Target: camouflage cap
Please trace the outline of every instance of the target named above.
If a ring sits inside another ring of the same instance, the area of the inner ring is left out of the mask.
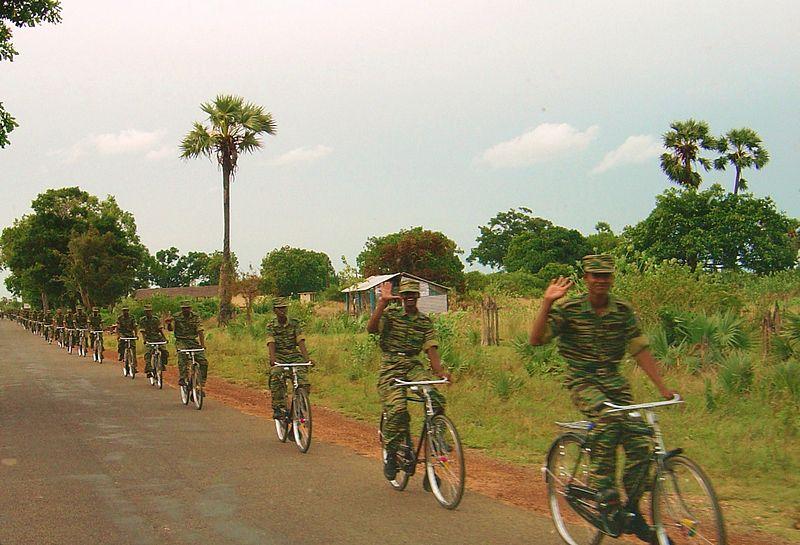
[[[95,312],[99,312],[99,308],[95,306],[95,307],[92,308],[92,311]]]
[[[273,302],[273,308],[286,307],[288,307],[288,299],[285,297],[276,297]]]
[[[84,308],[82,305],[77,305],[76,308],[77,311],[81,311],[85,309]]]
[[[401,294],[403,293],[410,292],[420,293],[419,282],[415,280],[407,278],[403,278],[400,283],[398,292]]]
[[[192,304],[191,305],[191,301],[187,300],[183,300],[180,304],[181,308],[191,308]]]
[[[144,311],[152,311],[153,309],[152,305],[145,305],[143,308]]]
[[[130,310],[128,306],[124,306],[120,309],[123,311],[128,311]]]
[[[608,254],[599,254],[597,255],[587,255],[582,258],[582,264],[584,272],[599,273],[615,273],[614,258]]]

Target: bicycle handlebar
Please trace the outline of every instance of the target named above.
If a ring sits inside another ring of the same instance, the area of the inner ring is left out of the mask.
[[[205,348],[201,348],[197,349],[177,349],[178,352],[191,353],[196,352],[200,352],[205,351]]]
[[[91,333],[94,334],[100,333],[104,333],[104,330],[92,330]]]
[[[395,384],[395,387],[415,386],[428,385],[445,384],[449,384],[450,381],[448,379],[444,379],[421,381],[405,381],[396,377],[394,380]]]
[[[315,365],[311,362],[305,362],[303,363],[292,363],[280,364],[276,363],[276,366],[279,367],[289,368],[290,367],[309,367]]]
[[[608,411],[609,413],[642,409],[646,409],[671,405],[684,403],[684,401],[679,394],[675,394],[671,400],[652,402],[622,406],[614,404],[606,401],[604,404],[605,405],[613,410]]]
[[[138,337],[120,337],[120,340],[126,341],[130,341],[132,340],[134,341],[138,340]]]
[[[158,342],[147,342],[144,344],[151,345],[164,345],[168,343],[165,341],[160,341]]]

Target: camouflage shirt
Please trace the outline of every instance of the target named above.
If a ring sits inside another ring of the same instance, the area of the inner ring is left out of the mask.
[[[587,372],[615,372],[626,351],[633,356],[648,346],[647,338],[642,334],[638,321],[630,304],[610,295],[606,314],[601,316],[596,313],[591,305],[587,294],[574,296],[553,307],[548,316],[544,342],[558,336],[559,352],[567,361],[573,375]]]
[[[380,346],[383,353],[384,363],[389,363],[410,358],[416,358],[420,353],[438,345],[435,334],[433,323],[428,316],[420,312],[413,314],[406,314],[402,306],[395,304],[388,306],[382,314],[379,325]]]
[[[54,322],[57,327],[63,327],[64,325],[64,317],[63,313],[57,311],[54,316]]]
[[[305,339],[300,322],[295,319],[287,319],[286,323],[281,325],[276,317],[267,327],[266,332],[267,336],[266,340],[267,344],[274,343],[276,352],[276,363],[302,363],[304,360],[298,349],[298,344]]]
[[[69,311],[65,314],[64,321],[65,327],[69,329],[74,329],[75,325],[75,323],[74,314],[70,311]]]
[[[188,342],[196,341],[203,328],[199,318],[195,313],[191,312],[186,318],[181,311],[173,315],[174,324],[173,327],[176,344],[180,345],[181,341]]]
[[[92,313],[89,317],[89,323],[93,331],[97,331],[102,330],[102,317],[99,313],[97,314]]]
[[[126,318],[124,314],[119,314],[117,321],[117,332],[120,337],[136,337],[136,323],[132,315],[129,314]]]
[[[83,329],[87,329],[87,322],[88,316],[83,312],[77,312],[75,315],[75,324],[76,328]]]
[[[156,316],[152,316],[149,318],[145,315],[139,321],[139,329],[144,332],[146,342],[160,342],[166,340],[161,329],[161,320]]]

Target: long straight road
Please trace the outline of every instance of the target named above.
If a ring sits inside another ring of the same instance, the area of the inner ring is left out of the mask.
[[[69,355],[7,321],[0,321],[0,545],[34,544],[285,544],[516,543],[549,545],[560,543],[548,519],[468,491],[458,511],[443,510],[421,487],[421,478],[414,478],[404,494],[390,490],[375,461],[357,455],[343,447],[316,442],[305,456],[291,445],[278,443],[270,421],[238,412],[209,397],[201,412],[181,405],[176,389],[156,391],[140,376],[134,381],[122,377],[117,363],[93,364],[90,359]],[[508,486],[526,486],[525,482],[509,482]]]

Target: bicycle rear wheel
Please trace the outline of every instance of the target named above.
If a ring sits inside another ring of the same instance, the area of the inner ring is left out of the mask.
[[[292,406],[292,422],[295,442],[300,452],[306,453],[310,447],[312,432],[312,416],[308,396],[304,390],[300,387],[294,394]]]
[[[714,545],[724,545],[727,541],[723,518],[717,498],[710,481],[699,466],[688,458],[679,455],[666,459],[663,469],[657,470],[651,501],[652,516],[660,544],[689,545],[697,544]]]
[[[192,395],[196,409],[201,410],[203,405],[204,393],[203,386],[199,384],[197,368],[195,367],[192,374],[192,380],[193,386]]]
[[[547,457],[545,473],[549,506],[556,530],[564,541],[570,545],[598,545],[605,535],[577,513],[567,499],[567,494],[571,495],[570,487],[574,486],[588,488],[589,466],[589,455],[584,449],[584,437],[577,434],[567,433],[557,438],[550,448]]]
[[[395,478],[388,483],[396,490],[401,491],[405,489],[416,463],[412,449],[410,437],[407,435],[405,439],[405,445],[397,455],[398,471]],[[385,414],[382,412],[379,430],[379,438],[381,443],[382,453],[382,461],[385,466],[387,458],[387,452],[385,446],[383,429],[385,421]]]
[[[448,509],[455,509],[462,499],[465,485],[466,471],[462,446],[456,428],[450,419],[444,415],[436,415],[431,420],[431,429],[426,438],[426,469],[429,486],[439,504]]]

